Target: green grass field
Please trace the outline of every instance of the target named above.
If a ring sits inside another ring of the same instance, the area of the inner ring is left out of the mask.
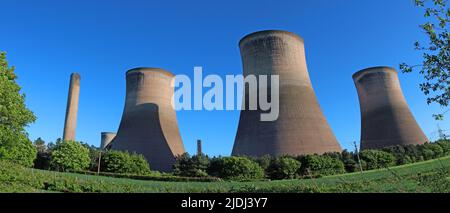
[[[174,182],[139,180],[68,173],[64,173],[24,168],[5,162],[0,162],[0,192],[450,192],[450,155],[443,158],[406,165],[358,173],[352,173],[325,177],[314,179],[304,179],[269,181],[239,182],[224,181],[216,182]]]

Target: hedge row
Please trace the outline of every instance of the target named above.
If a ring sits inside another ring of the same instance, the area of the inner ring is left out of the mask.
[[[442,157],[450,154],[450,141],[439,141],[420,145],[411,145],[387,147],[380,150],[364,150],[359,153],[359,159],[357,154],[347,151],[327,153],[320,155],[288,156],[272,157],[267,155],[258,158],[242,156],[236,157],[218,157],[210,158],[205,155],[195,155],[191,157],[186,153],[178,157],[174,166],[174,175],[182,176],[199,177],[211,176],[229,180],[240,180],[261,179],[266,178],[274,180],[278,179],[311,178],[357,171],[362,170],[369,170],[383,168]]]

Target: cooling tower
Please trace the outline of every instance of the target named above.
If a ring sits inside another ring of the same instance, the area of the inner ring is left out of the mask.
[[[361,149],[367,149],[380,148],[393,145],[422,144],[428,140],[417,123],[408,106],[402,92],[396,70],[389,67],[372,67],[360,71],[353,74],[353,79],[355,83],[359,98],[361,115]]]
[[[137,68],[128,71],[126,74],[126,100],[121,122],[116,136],[112,143],[111,148],[117,150],[124,150],[143,154],[148,161],[152,170],[166,171],[170,171],[175,160],[175,156],[183,154],[185,152],[179,131],[176,117],[176,113],[171,104],[171,102],[174,92],[174,88],[170,85],[174,75],[164,70],[156,68]]]
[[[239,43],[243,66],[244,77],[251,75],[279,75],[279,115],[276,121],[260,121],[261,109],[249,111],[247,107],[241,111],[239,123],[234,145],[232,155],[239,155],[260,156],[268,154],[277,156],[282,155],[296,155],[342,151],[320,107],[311,83],[306,64],[303,39],[292,32],[269,30],[250,34],[244,37]],[[249,91],[245,89],[243,100],[249,100]]]
[[[68,140],[75,140],[75,133],[77,121],[78,104],[79,100],[80,82],[80,75],[77,73],[71,73],[68,97],[66,112],[64,129],[63,136],[63,140],[67,141]]]
[[[101,132],[101,144],[100,148],[102,149],[106,149],[106,148],[112,141],[115,138],[116,134],[117,133],[107,132]]]

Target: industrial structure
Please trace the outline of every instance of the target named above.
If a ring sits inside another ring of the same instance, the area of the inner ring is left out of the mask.
[[[75,140],[75,135],[77,122],[78,104],[79,100],[80,84],[80,75],[77,73],[72,73],[70,77],[70,81],[66,111],[64,128],[63,135],[63,140],[66,141],[71,140]]]
[[[269,30],[252,33],[246,36],[239,42],[240,51],[243,64],[243,77],[250,75],[279,75],[279,115],[276,121],[260,121],[260,115],[267,112],[260,109],[254,110],[249,110],[248,101],[244,101],[246,107],[241,110],[240,118],[232,155],[262,156],[267,154],[276,156],[283,155],[297,155],[341,151],[339,144],[320,108],[310,80],[306,62],[303,39],[297,35],[286,31]],[[249,92],[246,88],[243,96],[244,100],[249,100]],[[270,91],[270,83],[267,89]]]
[[[352,76],[358,93],[360,105],[361,117],[361,149],[369,149],[380,148],[394,145],[423,144],[428,140],[416,121],[408,106],[401,89],[399,80],[395,69],[388,67],[372,67],[357,72]]]
[[[116,134],[117,133],[109,132],[101,132],[101,144],[100,148],[102,149],[106,149],[108,146],[112,141],[115,138]]]
[[[126,74],[126,100],[121,122],[116,136],[112,142],[111,149],[133,152],[143,154],[149,163],[152,170],[165,171],[170,171],[175,161],[175,157],[184,153],[185,151],[179,131],[177,122],[176,113],[171,104],[171,101],[174,93],[174,89],[170,82],[175,78],[173,74],[162,69],[156,68],[136,68],[129,70]]]

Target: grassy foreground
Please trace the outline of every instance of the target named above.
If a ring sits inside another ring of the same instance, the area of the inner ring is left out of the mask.
[[[47,171],[25,168],[5,162],[0,162],[0,192],[450,192],[450,155],[443,158],[411,164],[376,170],[369,171],[362,173],[354,173],[331,176],[315,179],[305,179],[270,181],[238,182],[223,181],[219,182],[181,182],[149,181],[78,174]]]

